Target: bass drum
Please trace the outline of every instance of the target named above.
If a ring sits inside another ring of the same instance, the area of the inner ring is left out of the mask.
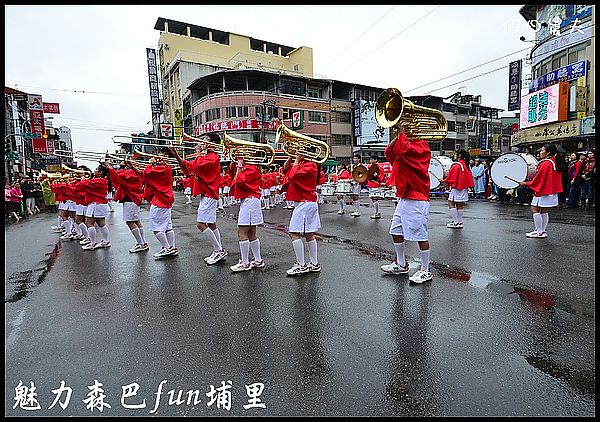
[[[450,157],[444,156],[437,156],[431,158],[430,162],[429,171],[430,185],[430,189],[434,189],[440,186],[441,183],[439,179],[443,179],[447,177],[451,167],[454,162]]]
[[[506,153],[499,156],[492,164],[490,172],[491,178],[497,186],[507,189],[511,189],[517,187],[520,182],[529,181],[533,179],[537,173],[538,160],[533,155],[526,153]],[[516,182],[510,179],[516,180]]]

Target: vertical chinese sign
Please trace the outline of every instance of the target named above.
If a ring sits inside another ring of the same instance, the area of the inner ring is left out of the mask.
[[[521,77],[522,67],[522,60],[518,60],[510,63],[509,68],[509,86],[508,107],[508,111],[520,110]]]
[[[47,153],[46,140],[41,137],[45,133],[44,116],[44,109],[41,95],[28,94],[28,105],[31,129],[31,133],[35,136],[32,142],[34,153]]]
[[[148,68],[149,82],[151,105],[151,109],[153,115],[161,113],[159,88],[159,84],[157,70],[156,54],[155,50],[150,48],[146,48],[146,52]]]

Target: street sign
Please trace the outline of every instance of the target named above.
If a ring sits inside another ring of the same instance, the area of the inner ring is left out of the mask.
[[[24,134],[24,137],[27,139],[33,139],[34,137],[38,137],[32,133],[31,133],[28,132]]]

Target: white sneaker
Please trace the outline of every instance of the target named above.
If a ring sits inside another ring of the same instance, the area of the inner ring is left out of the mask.
[[[254,260],[250,263],[253,269],[254,268],[261,268],[265,267],[265,265],[264,260],[256,261],[258,260]]]
[[[450,228],[459,228],[459,224],[454,222],[449,222],[451,223],[447,223],[447,227]]]
[[[309,262],[308,266],[307,264],[308,270],[308,272],[319,272],[321,271],[321,267],[319,263],[315,264],[313,264]]]
[[[216,253],[213,259],[210,259],[206,261],[208,265],[216,264],[218,262],[225,259],[228,255],[228,252],[224,249],[221,251],[216,252]]]
[[[530,232],[529,232],[524,235],[529,238],[539,238],[542,236],[535,230]]]
[[[359,217],[360,215],[361,214],[357,211],[355,211],[350,214],[350,215],[354,217]]]
[[[159,252],[153,254],[153,257],[156,259],[160,259],[169,255],[168,249],[162,248],[161,249]]]
[[[411,276],[410,275],[409,280],[413,282],[418,284],[422,283],[426,281],[431,281],[433,277],[432,273],[430,271],[426,271],[421,269],[415,273]]]
[[[91,242],[90,239],[86,238],[82,239],[79,243],[81,244],[79,245],[85,245],[90,243]]]
[[[71,235],[64,234],[60,236],[60,239],[63,240],[72,240],[73,238],[72,239]]]
[[[542,232],[539,236],[541,238],[547,238],[548,236],[546,232]]]
[[[379,268],[384,272],[390,274],[407,274],[409,271],[409,267],[408,262],[404,267],[398,266],[400,265],[395,262],[390,263],[392,264],[383,265]]]
[[[133,248],[129,249],[130,254],[131,253],[135,253],[148,250],[149,249],[149,245],[147,243],[143,245],[139,244],[136,244]]]
[[[92,244],[91,242],[82,246],[82,249],[85,250],[93,250],[97,249],[97,244]]]
[[[380,213],[376,213],[372,215],[369,217],[372,219],[377,219],[381,218],[381,214]]]
[[[303,266],[298,263],[295,263],[290,269],[286,270],[287,275],[295,275],[307,273],[309,272],[309,268],[305,265]]]
[[[97,248],[106,248],[111,247],[111,245],[110,241],[106,242],[103,240],[102,240],[97,244]]]
[[[205,262],[208,262],[209,260],[213,261],[215,257],[218,252],[219,251],[213,251],[210,256],[204,258]]]
[[[341,209],[343,210],[339,210],[338,213],[340,215],[345,214],[345,210]]]
[[[168,249],[169,255],[173,256],[177,256],[179,253],[177,248],[176,247],[172,247]]]
[[[252,265],[249,263],[243,263],[240,259],[237,264],[230,266],[231,271],[234,272],[248,271],[252,269]]]
[[[62,233],[66,230],[65,229],[61,227],[53,226],[52,231],[55,233]]]

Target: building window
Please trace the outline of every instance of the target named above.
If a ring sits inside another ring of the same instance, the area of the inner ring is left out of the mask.
[[[230,106],[226,107],[226,118],[236,118],[237,116],[236,111],[236,107],[234,106]]]
[[[293,117],[293,113],[299,110],[296,110],[287,108],[283,108],[282,111],[282,119],[289,120],[291,120]]]
[[[206,121],[209,122],[207,121],[217,120],[221,118],[220,114],[220,110],[219,108],[215,108],[206,111]]]
[[[331,116],[330,118],[332,123],[351,123],[351,113],[349,112],[345,112],[333,111],[331,112]]]
[[[323,90],[322,88],[312,87],[308,87],[307,90],[307,95],[308,97],[317,98],[323,98]]]
[[[238,106],[237,109],[237,117],[249,117],[249,110],[248,106]]]
[[[331,139],[331,145],[351,145],[351,135],[332,134]]]
[[[456,131],[457,133],[462,134],[466,133],[466,131],[465,122],[456,122]]]
[[[448,124],[447,130],[450,132],[455,132],[456,130],[456,122],[454,121],[447,121],[447,126]]]
[[[326,113],[323,112],[309,111],[308,116],[309,114],[308,121],[311,122],[322,123],[326,123]]]
[[[203,123],[202,120],[202,114],[197,114],[195,117],[195,126],[198,126],[202,124]]]

